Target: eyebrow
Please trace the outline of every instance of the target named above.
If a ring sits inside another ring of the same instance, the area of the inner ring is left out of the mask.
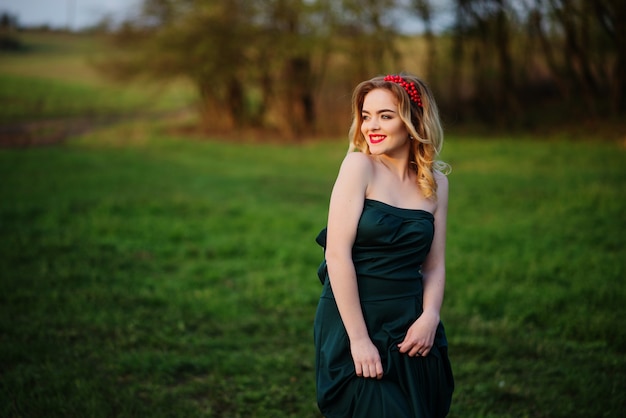
[[[389,109],[382,109],[375,112],[378,114],[384,113],[386,112],[397,113],[396,111]],[[367,110],[363,109],[361,113],[365,113],[369,114],[371,113]]]

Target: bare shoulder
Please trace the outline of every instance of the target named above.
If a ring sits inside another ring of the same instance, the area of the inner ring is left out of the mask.
[[[342,165],[347,165],[351,168],[369,170],[372,166],[372,161],[370,156],[364,153],[360,152],[351,152],[346,155],[343,161]]]
[[[373,170],[371,160],[369,156],[360,152],[352,152],[347,154],[342,163],[333,191],[333,199],[352,199],[359,200],[355,194],[365,195],[371,179]]]
[[[369,178],[371,176],[373,169],[373,163],[371,157],[361,152],[352,152],[347,154],[342,163],[341,167],[341,171],[350,173],[352,175],[367,177]]]

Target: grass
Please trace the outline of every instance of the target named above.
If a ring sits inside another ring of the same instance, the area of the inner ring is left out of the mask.
[[[317,197],[327,188],[323,178],[311,178],[300,151],[226,145],[211,147],[201,143],[182,144],[165,141],[140,150],[94,150],[69,147],[2,154],[3,174],[16,173],[3,189],[3,267],[2,318],[3,352],[4,398],[12,404],[2,415],[62,415],[145,416],[197,416],[201,411],[210,416],[282,416],[284,407],[295,417],[313,413],[310,322],[319,289],[313,275],[319,256],[312,237],[324,218]],[[292,182],[283,182],[284,172],[300,164],[300,173],[291,171]]]
[[[106,51],[98,37],[84,35],[80,36],[67,34],[27,32],[20,34],[25,50],[16,52],[0,52],[0,124],[34,121],[53,118],[97,118],[127,115],[131,113],[145,113],[175,110],[193,103],[193,94],[191,86],[181,80],[162,84],[149,84],[138,80],[132,83],[118,84],[103,78],[93,65]]]
[[[321,254],[313,239],[325,221],[327,198],[345,147],[335,142],[291,146],[242,144],[183,140],[145,131],[145,141],[126,142],[106,139],[128,137],[126,124],[55,147],[0,152],[1,286],[1,322],[2,416],[122,416],[293,417],[318,416],[314,402],[312,321],[320,289],[315,273]],[[453,164],[448,253],[448,284],[443,316],[448,330],[457,385],[451,417],[551,417],[616,416],[626,405],[623,389],[626,382],[626,333],[621,325],[624,310],[624,150],[615,144],[518,141],[486,141],[451,138],[444,157]]]
[[[315,404],[312,323],[320,289],[315,272],[323,254],[313,239],[325,223],[329,193],[346,146],[343,140],[293,145],[240,143],[177,137],[166,125],[146,119],[105,126],[53,146],[0,151],[0,417],[320,417]],[[443,313],[457,385],[450,417],[617,417],[626,407],[626,331],[622,323],[626,316],[625,255],[626,166],[624,145],[607,142],[526,139],[520,136],[487,140],[467,137],[449,137],[442,157],[452,165],[447,257],[447,287]],[[89,42],[49,44],[38,38],[37,52],[0,61],[0,92],[19,84],[24,120],[42,116],[31,104],[38,100],[51,104],[49,116],[135,109],[124,100],[107,106],[108,87],[75,61],[76,53],[90,50]],[[31,63],[54,63],[81,74],[75,81],[38,71]],[[150,95],[137,89],[132,100],[145,101]],[[81,104],[72,109],[58,97],[71,98]]]
[[[457,379],[474,381],[473,385],[458,394],[456,401],[483,405],[471,416],[617,416],[626,399],[620,389],[625,381],[626,332],[619,324],[624,312],[625,288],[621,280],[624,275],[624,199],[625,188],[624,149],[618,146],[589,143],[500,141],[496,142],[465,141],[451,158],[454,168],[448,258],[450,276],[446,303],[452,337],[452,352],[460,357],[461,369],[457,369]],[[594,399],[607,399],[601,410]],[[456,416],[469,416],[463,410]]]

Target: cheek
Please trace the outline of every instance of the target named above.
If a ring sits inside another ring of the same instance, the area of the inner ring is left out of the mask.
[[[400,125],[399,125],[396,130],[396,133],[401,136],[407,136],[408,138],[408,131],[404,125],[404,124]]]

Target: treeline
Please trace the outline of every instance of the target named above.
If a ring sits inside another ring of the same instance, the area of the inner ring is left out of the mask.
[[[458,123],[479,121],[500,126],[530,127],[544,123],[563,123],[573,118],[616,118],[626,114],[626,2],[620,0],[196,0],[143,0],[140,12],[112,32],[111,39],[118,52],[98,64],[105,73],[120,79],[144,76],[157,79],[184,77],[197,87],[203,126],[210,131],[253,129],[293,138],[315,135],[344,133],[349,123],[350,90],[360,81],[383,73],[407,71],[425,78],[437,94],[444,116]],[[419,28],[419,34],[408,34],[409,28]]]

